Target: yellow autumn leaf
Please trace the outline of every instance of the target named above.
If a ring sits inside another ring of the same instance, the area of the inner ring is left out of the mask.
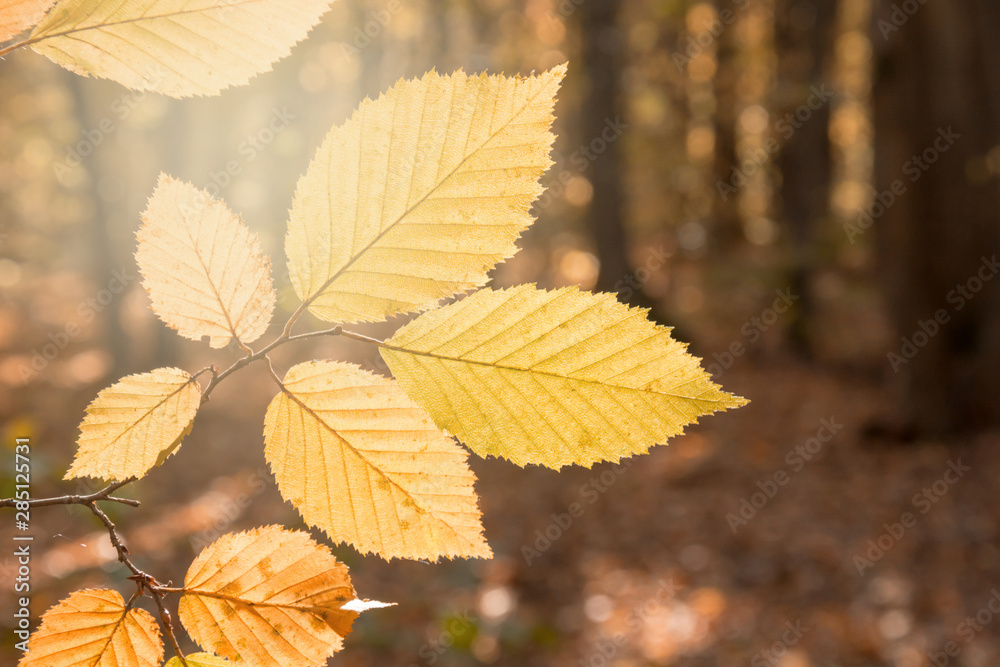
[[[269,70],[274,62],[288,55],[295,44],[304,38],[328,8],[330,0],[132,0],[126,2],[109,2],[102,0],[60,0],[35,28],[28,41],[34,50],[77,74],[111,79],[135,90],[150,90],[174,97],[213,95],[230,86],[246,84],[253,75]]]
[[[0,42],[5,41],[25,30],[40,21],[47,9],[53,5],[56,0],[0,0]]]
[[[538,464],[557,469],[570,463],[588,466],[601,460],[614,461],[642,452],[680,432],[701,415],[746,404],[745,400],[722,391],[681,343],[671,339],[670,329],[648,321],[645,309],[631,308],[617,301],[615,295],[583,292],[573,287],[547,291],[526,285],[504,290],[484,289],[456,303],[424,314],[402,328],[379,349],[403,389],[431,414],[438,426],[453,433],[478,454],[504,457],[520,465]]]
[[[259,240],[225,204],[190,184],[161,174],[156,188],[142,217],[143,222],[137,234],[138,244],[136,259],[144,279],[143,283],[150,296],[153,311],[168,325],[187,338],[199,340],[207,336],[211,347],[222,348],[234,338],[245,344],[258,339],[268,328],[275,304],[275,291],[272,284],[270,261],[262,252]]]
[[[161,368],[148,373],[127,376],[115,384],[101,391],[87,409],[85,418],[81,424],[76,456],[64,479],[88,476],[113,481],[120,481],[132,476],[140,477],[175,451],[189,431],[201,402],[201,387],[187,372],[174,368]]]
[[[157,623],[149,613],[140,609],[126,609],[122,597],[114,590],[87,589],[75,592],[43,614],[40,626],[29,639],[28,650],[18,663],[18,667],[158,667],[163,656],[163,645]]]
[[[552,163],[548,155],[554,138],[550,130],[554,99],[567,68],[560,66],[537,76],[521,77],[428,73],[420,79],[401,81],[376,101],[366,100],[346,123],[331,130],[297,186],[286,237],[286,251],[292,284],[313,315],[331,322],[377,321],[395,313],[422,310],[443,298],[487,282],[487,271],[516,251],[515,239],[533,222],[529,209],[542,190],[538,178]]]
[[[187,667],[229,667],[234,664],[209,653],[192,653],[185,656]],[[179,657],[172,657],[163,667],[184,667],[184,664]]]
[[[342,648],[342,640],[349,632],[358,612],[342,607],[357,598],[346,566],[336,560],[328,548],[318,544],[305,532],[286,530],[279,526],[269,526],[245,532],[226,534],[200,553],[188,570],[178,608],[180,620],[190,635],[201,647],[227,659],[259,667],[294,667],[326,664],[326,658]]]
[[[324,361],[303,363],[292,368],[283,379],[283,391],[270,403],[265,420],[265,452],[282,495],[298,509],[308,524],[323,529],[333,541],[350,543],[363,553],[373,552],[387,559],[393,557],[436,560],[440,557],[491,557],[491,552],[482,535],[481,517],[473,487],[475,478],[467,463],[467,452],[435,427],[430,417],[406,396],[393,380],[377,376],[351,364]]]

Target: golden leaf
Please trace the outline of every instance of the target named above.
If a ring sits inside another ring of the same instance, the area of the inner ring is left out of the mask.
[[[744,405],[746,400],[721,391],[686,348],[670,337],[670,329],[648,321],[645,309],[631,308],[617,301],[614,294],[596,294],[571,288],[546,291],[525,285],[505,290],[484,289],[458,302],[424,314],[402,328],[381,347],[381,353],[404,390],[431,414],[439,427],[450,431],[481,456],[501,456],[521,465],[531,463],[556,468],[570,464],[585,465],[645,453],[653,444],[662,443],[704,414]]]
[[[286,252],[294,290],[316,316],[327,321],[377,321],[395,313],[424,309],[442,298],[485,283],[489,269],[516,251],[515,239],[534,221],[528,209],[542,190],[537,180],[552,163],[548,155],[554,138],[550,131],[554,98],[567,68],[560,66],[538,76],[522,77],[428,73],[420,79],[401,81],[376,101],[365,100],[349,121],[329,133],[297,187],[286,239]]]
[[[188,570],[179,606],[179,617],[192,638],[204,649],[231,660],[261,667],[287,667],[325,664],[327,657],[342,648],[342,640],[349,632],[358,612],[342,607],[357,598],[346,566],[336,560],[328,548],[313,541],[307,533],[270,526],[246,532],[226,534],[199,554]]]
[[[230,86],[244,84],[254,75],[269,70],[274,62],[288,55],[295,44],[304,38],[328,8],[330,0],[132,0],[126,2],[109,2],[102,0],[59,0],[43,21],[36,26],[28,40],[34,50],[77,74],[111,79],[135,90],[150,90],[174,97],[213,95]]]
[[[187,667],[229,667],[234,664],[209,653],[192,653],[185,656]],[[184,664],[179,657],[172,657],[163,667],[184,667]]]
[[[0,0],[0,42],[5,41],[16,35],[40,21],[49,7],[53,5],[56,0]]]
[[[402,392],[394,381],[370,373],[352,364],[324,361],[299,364],[286,373],[283,390],[270,404],[265,421],[265,452],[282,495],[298,509],[307,523],[322,529],[336,542],[348,542],[364,553],[373,552],[387,559],[393,557],[436,560],[440,557],[488,557],[492,555],[482,536],[481,517],[473,487],[475,478],[467,464],[467,453],[432,424],[431,418]]]
[[[18,663],[19,667],[158,667],[163,656],[163,647],[157,623],[149,613],[140,609],[126,609],[123,599],[116,591],[89,589],[74,592],[42,615],[41,625],[30,638],[27,651]]]
[[[64,479],[89,476],[118,482],[132,476],[140,477],[175,451],[189,431],[201,402],[201,388],[186,371],[174,368],[161,368],[148,373],[127,376],[115,384],[101,391],[87,409],[85,418],[81,424],[76,456]]]
[[[270,261],[262,252],[259,240],[225,204],[192,185],[161,174],[157,187],[150,199],[137,235],[138,245],[136,256],[155,313],[168,325],[187,338],[199,340],[207,336],[212,348],[222,348],[234,338],[245,344],[258,339],[267,329],[275,304],[275,292],[272,285]]]

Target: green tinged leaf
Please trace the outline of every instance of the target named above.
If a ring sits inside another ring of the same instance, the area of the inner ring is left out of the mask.
[[[744,405],[747,401],[722,391],[681,343],[671,339],[670,329],[650,323],[644,310],[621,305],[613,294],[596,294],[569,288],[547,291],[526,285],[504,290],[485,289],[441,309],[425,313],[401,329],[381,347],[381,354],[406,392],[430,413],[439,427],[453,433],[478,454],[504,457],[520,465],[539,464],[557,469],[568,464],[590,465],[598,461],[612,461],[643,452],[679,433],[701,415]]]

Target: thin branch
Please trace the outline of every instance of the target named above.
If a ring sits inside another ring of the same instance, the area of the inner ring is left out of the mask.
[[[381,340],[358,333],[344,330],[341,325],[337,325],[331,329],[309,332],[292,336],[287,341],[292,341],[321,336],[341,336],[381,346],[385,346],[385,341]]]
[[[185,667],[188,667],[185,655],[177,641],[169,612],[164,605],[162,599],[164,594],[160,588],[147,585],[160,613],[160,620],[177,656]]]
[[[209,400],[209,396],[219,383],[228,376],[253,362],[263,358],[262,353],[251,353],[241,358],[223,372],[220,373],[212,366],[212,378],[203,393],[201,401],[203,404]]]
[[[91,500],[87,505],[105,526],[108,532],[110,541],[117,551],[119,562],[123,563],[134,575],[129,578],[137,582],[138,590],[130,599],[126,609],[131,607],[135,600],[141,596],[143,590],[148,590],[160,613],[160,620],[177,656],[186,667],[188,666],[185,656],[176,638],[170,615],[163,602],[163,598],[167,591],[155,577],[141,570],[130,561],[128,548],[122,543],[117,531],[117,527],[110,519],[97,505],[96,501]]]
[[[343,330],[341,325],[337,325],[330,329],[309,332],[288,337],[288,341],[293,341],[316,337],[330,335],[335,336],[343,334]]]
[[[116,490],[136,480],[135,476],[113,483],[95,493],[84,495],[69,495],[51,498],[22,500],[11,498],[0,500],[0,507],[17,507],[19,503],[27,502],[30,507],[39,507],[66,504],[86,505],[105,527],[111,543],[116,551],[118,561],[125,565],[132,573],[131,579],[137,583],[137,589],[126,605],[127,610],[148,590],[160,613],[160,621],[179,659],[185,667],[189,667],[175,634],[170,614],[163,602],[164,595],[184,590],[164,585],[151,575],[138,568],[130,559],[130,552],[121,540],[115,524],[99,506],[99,502],[115,502],[136,507],[140,505],[139,501],[110,495]],[[382,346],[385,342],[364,335],[343,330],[341,324],[329,329],[291,335],[291,331],[295,323],[308,307],[303,303],[290,317],[279,336],[256,352],[238,341],[246,354],[220,373],[215,366],[207,366],[193,375],[195,379],[208,372],[212,375],[202,394],[202,403],[208,401],[210,394],[225,378],[256,361],[263,360],[272,379],[284,390],[284,386],[267,353],[288,342],[323,336],[342,336]],[[0,55],[25,44],[20,43],[0,51]]]
[[[255,352],[247,348],[248,353],[222,372],[218,372],[211,366],[212,378],[202,394],[202,403],[207,402],[212,391],[226,378],[230,375],[254,362],[267,359],[267,354],[276,348],[289,342],[314,337],[328,335],[344,335],[368,342],[373,342],[381,344],[381,341],[361,335],[343,331],[339,324],[331,329],[311,332],[295,335],[290,333],[295,322],[306,310],[304,302],[289,318],[281,334],[270,343]],[[199,371],[199,375],[209,369]]]
[[[139,569],[133,564],[129,558],[129,550],[121,541],[117,532],[116,526],[94,501],[86,504],[91,511],[105,526],[108,532],[110,540],[118,555],[118,561],[126,565],[133,574],[133,578],[141,584],[146,581],[157,581],[152,576]]]
[[[19,500],[12,498],[7,498],[0,500],[0,508],[7,507],[15,507],[20,503],[28,503],[29,507],[39,507],[69,504],[89,505],[99,501],[115,502],[134,507],[141,506],[138,500],[113,496],[110,494],[131,482],[137,481],[135,477],[130,477],[124,480],[112,483],[103,489],[94,493],[86,495],[69,495],[50,498]]]
[[[296,319],[304,309],[300,307],[290,318],[286,324],[282,333],[277,338],[257,352],[247,347],[247,354],[239,359],[228,368],[221,372],[217,372],[212,366],[212,378],[202,395],[202,403],[209,401],[209,396],[219,383],[230,375],[252,363],[266,358],[268,352],[288,342],[291,338],[289,332]]]

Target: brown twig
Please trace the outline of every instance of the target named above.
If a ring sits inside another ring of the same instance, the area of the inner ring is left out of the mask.
[[[0,500],[0,508],[7,507],[15,507],[20,503],[28,503],[29,507],[40,507],[56,505],[75,504],[87,505],[100,501],[114,502],[135,507],[141,506],[138,500],[112,496],[111,493],[132,482],[136,481],[135,477],[128,478],[111,484],[97,492],[86,495],[68,495],[50,498],[19,500],[12,498],[7,498]]]
[[[68,495],[50,498],[22,500],[10,498],[0,500],[0,507],[17,507],[19,503],[27,502],[30,507],[77,504],[86,506],[97,517],[107,530],[110,542],[116,551],[118,561],[127,567],[132,573],[131,579],[137,584],[137,589],[126,604],[126,609],[130,609],[138,599],[148,592],[159,610],[160,620],[177,656],[185,667],[189,665],[176,637],[171,618],[163,599],[167,594],[183,592],[183,588],[175,588],[162,584],[153,576],[138,568],[130,559],[130,552],[121,539],[114,523],[97,503],[108,501],[136,507],[141,503],[137,500],[110,495],[115,491],[137,479],[131,476],[125,480],[117,481],[94,493],[83,495]],[[382,346],[385,342],[357,333],[343,330],[341,324],[329,329],[291,335],[292,326],[306,310],[307,304],[303,303],[290,317],[280,334],[271,342],[256,352],[244,344],[239,344],[246,354],[220,373],[215,366],[207,366],[193,375],[194,380],[206,373],[210,373],[211,377],[202,394],[202,403],[208,401],[211,393],[227,377],[256,361],[263,360],[272,379],[284,390],[284,386],[267,354],[274,349],[289,342],[322,336],[342,336]],[[0,50],[1,55],[25,43],[20,43]]]
[[[123,563],[134,575],[129,578],[136,582],[138,589],[126,605],[126,609],[130,608],[144,591],[148,591],[155,603],[160,613],[160,620],[177,656],[185,667],[189,666],[177,640],[170,615],[163,602],[163,598],[166,593],[165,587],[153,576],[138,568],[129,557],[129,550],[122,542],[118,534],[116,525],[110,519],[98,506],[96,499],[85,503],[105,526],[109,534],[109,538],[117,553],[119,562]]]
[[[98,505],[96,501],[85,503],[91,511],[105,526],[108,532],[110,540],[118,555],[118,561],[124,564],[133,573],[133,577],[140,585],[145,581],[156,582],[155,578],[139,569],[133,564],[129,558],[129,550],[121,541],[117,532],[116,526],[107,515]]]
[[[226,378],[230,375],[256,361],[266,359],[268,352],[294,339],[299,339],[300,336],[291,336],[290,332],[293,324],[304,311],[304,307],[300,306],[289,318],[281,334],[270,343],[255,353],[251,348],[241,345],[248,353],[222,372],[217,372],[214,367],[210,367],[212,374],[212,378],[202,394],[202,403],[207,402],[212,391]],[[209,369],[203,369],[200,374]]]
[[[163,602],[164,593],[158,586],[147,586],[160,612],[160,620],[177,656],[185,667],[189,667],[184,653],[181,649],[175,635],[170,615]]]
[[[134,481],[135,476],[111,484],[97,492],[85,495],[69,495],[51,498],[24,500],[19,501],[13,498],[0,500],[0,507],[16,507],[18,502],[28,502],[31,507],[78,504],[86,506],[106,528],[111,543],[117,554],[117,560],[128,568],[132,573],[131,579],[136,583],[137,589],[126,604],[125,609],[130,609],[144,592],[148,592],[156,604],[160,612],[160,620],[168,637],[183,665],[188,666],[175,634],[170,615],[163,602],[163,596],[171,590],[165,588],[154,576],[140,569],[132,562],[128,548],[121,540],[116,525],[97,503],[105,501],[115,502],[136,507],[140,505],[139,501],[110,495],[116,490]]]

